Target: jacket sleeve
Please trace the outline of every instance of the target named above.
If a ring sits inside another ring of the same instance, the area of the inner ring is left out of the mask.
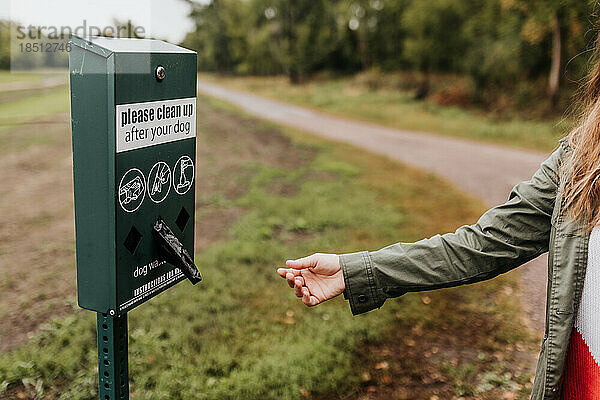
[[[360,314],[382,306],[386,299],[399,296],[407,292],[427,290],[461,285],[489,279],[515,268],[548,251],[552,214],[559,181],[558,169],[568,147],[562,140],[560,146],[542,164],[529,181],[521,182],[513,188],[507,202],[489,210],[473,225],[460,227],[456,232],[436,236],[413,243],[397,243],[376,251],[342,254],[340,258],[346,289],[343,296],[348,299],[353,314]]]

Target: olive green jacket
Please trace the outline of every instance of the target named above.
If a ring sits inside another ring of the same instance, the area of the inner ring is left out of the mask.
[[[345,254],[340,257],[346,288],[344,295],[349,301],[353,314],[359,314],[382,306],[386,299],[412,292],[462,285],[489,279],[511,270],[548,251],[548,290],[545,333],[541,348],[531,400],[559,399],[565,358],[570,336],[581,297],[587,262],[589,234],[583,232],[580,225],[565,218],[562,196],[566,175],[558,169],[570,150],[564,139],[549,158],[543,162],[531,179],[514,187],[507,202],[488,211],[474,225],[461,227],[454,233],[439,235],[413,243],[398,243],[376,251]]]

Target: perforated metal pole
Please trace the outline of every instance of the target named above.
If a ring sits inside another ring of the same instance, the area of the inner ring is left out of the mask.
[[[98,364],[99,382],[99,400],[129,400],[128,364],[128,338],[127,315],[117,316],[111,316],[107,314],[97,313]]]

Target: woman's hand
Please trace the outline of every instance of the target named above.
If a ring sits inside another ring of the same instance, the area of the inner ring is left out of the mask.
[[[310,256],[294,260],[285,261],[288,268],[279,268],[277,271],[279,275],[287,280],[289,286],[294,289],[296,296],[302,299],[303,303],[308,306],[314,306],[339,295],[345,290],[345,284],[338,254],[327,254],[317,253]]]

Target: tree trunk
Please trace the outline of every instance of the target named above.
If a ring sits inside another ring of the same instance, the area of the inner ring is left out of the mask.
[[[368,44],[367,33],[366,27],[363,27],[361,23],[358,33],[358,38],[359,52],[361,60],[361,64],[362,70],[368,70],[370,67],[370,61]]]
[[[560,22],[557,14],[555,14],[553,20],[553,43],[551,61],[551,65],[548,83],[548,93],[549,99],[553,107],[556,106],[558,95],[560,80],[560,75],[562,56],[562,43]]]
[[[415,93],[414,99],[417,100],[425,100],[429,94],[430,90],[430,71],[428,67],[425,71],[420,83],[419,84]]]
[[[302,61],[298,55],[296,28],[296,12],[293,1],[288,5],[287,20],[285,30],[288,43],[288,71],[288,76],[290,83],[295,85],[301,83],[302,67],[300,64]]]

